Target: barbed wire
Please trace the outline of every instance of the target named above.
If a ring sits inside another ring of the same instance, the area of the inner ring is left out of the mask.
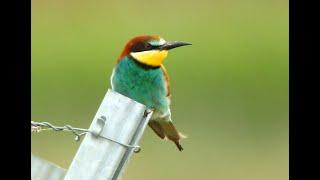
[[[72,132],[75,136],[75,140],[78,141],[80,141],[81,137],[82,136],[88,133],[89,133],[95,136],[95,137],[99,137],[113,142],[121,145],[128,148],[132,148],[135,153],[137,153],[141,151],[141,150],[140,146],[136,145],[135,146],[131,145],[124,144],[115,140],[106,137],[100,135],[101,130],[99,133],[93,132],[87,129],[81,128],[77,128],[70,125],[58,126],[52,125],[51,123],[47,122],[41,122],[31,121],[31,132],[36,132],[38,133],[42,131],[49,130],[58,131],[56,132],[67,131]],[[98,120],[105,122],[106,118],[103,116],[98,119]]]

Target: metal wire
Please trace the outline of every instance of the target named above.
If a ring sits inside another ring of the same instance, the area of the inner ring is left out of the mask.
[[[31,121],[31,131],[34,132],[40,132],[46,130],[51,130],[59,132],[60,131],[68,131],[72,132],[75,136],[75,140],[78,141],[82,138],[80,137],[88,133],[89,133],[95,136],[95,137],[99,137],[110,141],[121,145],[127,148],[132,148],[135,153],[137,153],[141,151],[141,150],[140,146],[136,145],[135,146],[131,145],[124,144],[115,140],[111,139],[107,137],[101,136],[100,133],[92,132],[90,130],[81,128],[77,128],[70,125],[58,126],[52,125],[51,123],[47,122],[41,122]],[[101,117],[97,120],[101,120],[105,121],[105,117]]]

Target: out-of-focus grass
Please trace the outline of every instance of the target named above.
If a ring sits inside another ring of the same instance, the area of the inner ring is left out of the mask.
[[[140,143],[143,149],[141,153],[134,155],[124,175],[124,179],[201,179],[232,180],[237,179],[245,180],[268,179],[280,180],[288,178],[288,1],[236,0],[194,1],[116,1],[52,0],[48,1],[32,0],[32,119],[36,121],[49,121],[55,124],[70,124],[80,127],[88,127],[106,91],[110,87],[109,78],[116,59],[128,39],[140,34],[158,34],[166,39],[193,42],[192,46],[180,48],[170,52],[165,64],[171,78],[173,121],[179,129],[190,137],[182,142],[185,150],[180,154],[171,142],[161,141],[148,127]],[[32,152],[65,168],[68,167],[80,143],[73,141],[72,135],[65,133],[44,132],[32,135]]]

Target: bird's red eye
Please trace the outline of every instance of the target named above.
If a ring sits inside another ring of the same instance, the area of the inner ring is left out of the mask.
[[[147,43],[145,45],[145,49],[151,49],[151,45]]]

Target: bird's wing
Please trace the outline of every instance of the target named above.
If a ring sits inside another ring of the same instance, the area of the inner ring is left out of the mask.
[[[168,74],[164,66],[165,65],[161,65],[161,69],[165,77],[166,84],[167,96],[167,97],[171,95],[170,86],[170,79]]]

